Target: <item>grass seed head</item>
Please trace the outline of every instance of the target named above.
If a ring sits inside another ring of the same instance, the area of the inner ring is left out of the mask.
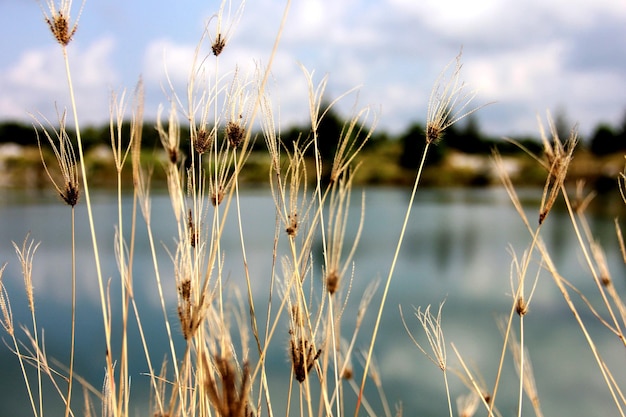
[[[179,284],[179,293],[181,297],[184,301],[190,301],[191,295],[191,282],[188,278]]]
[[[57,14],[51,17],[46,17],[46,21],[52,33],[55,38],[61,45],[66,46],[71,42],[72,38],[75,33],[77,29],[77,25],[75,25],[70,29],[69,17],[66,17],[61,10]]]
[[[211,187],[212,189],[210,195],[211,202],[214,207],[219,206],[223,200],[224,196],[224,190],[221,186],[216,189],[214,188],[216,187]]]
[[[72,181],[66,183],[66,187],[60,194],[61,197],[69,206],[74,207],[78,203],[80,195],[80,191],[78,183],[75,183]]]
[[[549,114],[548,121],[552,138],[550,141],[544,130],[542,124],[540,124],[540,131],[546,160],[545,165],[548,169],[548,173],[542,196],[539,213],[539,224],[541,225],[545,220],[559,195],[566,178],[569,166],[573,158],[573,153],[578,141],[577,131],[574,127],[571,131],[569,136],[563,143],[559,137],[557,129]]]
[[[157,131],[162,145],[168,156],[169,161],[173,166],[179,161],[180,135],[180,127],[177,114],[177,110],[175,104],[172,104],[168,118],[167,125],[164,125],[162,120],[163,108],[159,107],[157,115]]]
[[[226,45],[226,41],[224,37],[223,37],[221,33],[218,33],[212,43],[211,48],[212,52],[216,57],[220,55],[225,47]]]
[[[328,291],[331,295],[335,293],[339,285],[340,279],[340,277],[337,271],[333,270],[332,270],[327,274],[326,279],[326,284]]]
[[[468,91],[465,83],[460,80],[460,74],[462,66],[461,61],[462,50],[454,60],[454,65],[450,76],[446,79],[446,74],[452,63],[448,64],[444,69],[435,83],[428,102],[426,129],[425,134],[427,144],[436,143],[442,139],[445,130],[462,119],[472,114],[485,105],[471,108],[469,107],[476,95],[476,91]]]
[[[528,311],[528,305],[522,296],[520,296],[517,300],[515,309],[516,313],[520,316],[524,316]]]
[[[208,360],[204,355],[202,362],[205,377],[204,388],[213,407],[217,410],[217,414],[221,417],[249,417],[254,415],[253,411],[250,409],[248,397],[250,386],[250,375],[247,363],[243,365],[243,369],[239,369],[233,359],[228,356],[223,356],[214,355],[211,367]]]
[[[169,148],[167,149],[168,153],[168,156],[170,163],[175,164],[177,163],[178,159],[178,149],[174,148]]]
[[[225,130],[225,135],[231,147],[235,149],[239,147],[245,138],[245,133],[246,133],[245,129],[240,122],[236,121],[228,121]]]
[[[190,246],[194,248],[196,247],[198,239],[197,231],[195,225],[193,218],[192,211],[193,210],[189,209],[188,214],[188,230],[190,242]]]
[[[59,129],[51,128],[55,134],[50,133],[49,129],[46,129],[40,121],[36,122],[39,128],[35,130],[37,137],[39,151],[44,168],[50,180],[64,202],[73,208],[78,203],[80,195],[80,186],[77,160],[75,152],[68,134],[65,127],[65,113],[58,116],[59,122]],[[42,131],[49,143],[56,159],[62,179],[62,181],[57,181],[49,170],[45,160],[41,143],[39,131]],[[46,120],[47,124],[52,124]]]
[[[2,281],[3,274],[7,265],[6,261],[0,268],[0,312],[2,315],[0,318],[0,324],[10,336],[14,335],[13,317],[10,303],[8,295],[5,287]]]
[[[285,230],[288,236],[293,237],[297,236],[298,222],[298,216],[297,212],[292,214],[288,215],[288,219],[289,223]]]
[[[205,128],[200,128],[197,133],[195,140],[193,143],[194,149],[198,154],[203,154],[207,152],[210,148],[213,142],[212,133]]]
[[[315,362],[321,354],[322,350],[321,349],[315,350],[314,342],[311,342],[307,339],[300,338],[296,339],[292,336],[290,339],[290,358],[292,363],[293,371],[297,381],[301,383],[304,382],[307,376],[310,372],[315,364]]]
[[[57,8],[54,0],[47,0],[46,4],[47,8],[47,11],[43,10],[44,18],[52,34],[59,44],[65,47],[70,43],[77,30],[78,22],[84,6],[84,0],[78,13],[78,17],[72,25],[71,20],[71,16],[72,0],[61,0]]]
[[[209,21],[209,25],[213,21],[215,21],[215,28],[210,31],[216,34],[211,36],[211,50],[214,56],[218,57],[222,53],[228,42],[234,28],[241,18],[245,4],[245,0],[241,1],[238,7],[233,11],[232,0],[222,0],[219,10]]]

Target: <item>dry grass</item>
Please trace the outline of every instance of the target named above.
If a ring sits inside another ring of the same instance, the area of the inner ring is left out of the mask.
[[[429,148],[442,139],[448,127],[482,107],[471,107],[475,94],[461,81],[461,54],[445,69],[432,90],[429,102],[424,150],[380,298],[372,305],[379,283],[367,287],[354,317],[345,315],[352,296],[353,260],[358,247],[365,204],[362,196],[359,229],[350,236],[347,227],[358,155],[371,136],[377,119],[368,107],[356,111],[344,126],[329,166],[318,155],[318,126],[335,102],[322,106],[327,77],[316,80],[313,72],[303,69],[303,77],[308,84],[311,134],[293,143],[282,142],[266,86],[290,4],[285,5],[284,16],[267,66],[248,76],[220,65],[220,57],[229,52],[229,41],[244,10],[244,2],[237,5],[225,0],[201,37],[185,94],[169,90],[170,108],[160,111],[156,128],[167,157],[162,167],[143,166],[139,157],[143,116],[143,87],[140,81],[133,95],[131,131],[124,131],[123,119],[127,111],[125,92],[111,99],[110,135],[117,181],[117,214],[115,247],[120,293],[113,294],[101,271],[101,260],[79,128],[79,105],[74,99],[67,46],[78,34],[78,19],[71,20],[72,1],[48,2],[45,19],[65,58],[77,148],[73,149],[65,131],[65,111],[59,119],[58,129],[44,135],[58,161],[60,178],[43,163],[54,187],[71,209],[84,202],[88,215],[106,346],[104,384],[99,394],[74,372],[75,274],[72,274],[72,334],[68,368],[51,366],[39,334],[32,281],[32,262],[39,244],[27,236],[21,246],[14,243],[28,296],[31,324],[24,328],[24,342],[16,330],[9,295],[2,283],[4,264],[0,270],[0,320],[22,369],[34,417],[45,415],[42,385],[47,378],[66,405],[65,416],[79,414],[72,407],[73,383],[81,385],[85,394],[85,416],[100,408],[104,417],[130,416],[129,326],[138,326],[153,394],[152,416],[200,416],[245,417],[281,414],[272,398],[287,397],[285,415],[392,415],[374,353],[382,316]],[[458,416],[473,416],[482,404],[488,415],[501,415],[496,405],[508,349],[519,375],[518,417],[523,415],[524,394],[531,400],[535,415],[543,415],[525,340],[524,317],[531,308],[536,283],[544,274],[552,278],[587,340],[620,415],[624,415],[625,397],[580,317],[582,313],[571,297],[581,297],[584,307],[625,344],[626,308],[612,281],[602,248],[595,240],[584,211],[588,200],[581,192],[574,204],[565,185],[576,142],[576,132],[563,141],[550,121],[548,133],[540,128],[545,152],[534,156],[539,166],[546,168],[546,181],[536,221],[529,219],[497,154],[494,158],[504,185],[529,233],[529,244],[522,257],[511,252],[511,308],[499,324],[504,337],[495,384],[489,388],[477,372],[469,368],[458,347],[450,344],[461,367],[453,370],[471,391],[457,399]],[[604,303],[600,306],[592,305],[555,267],[540,234],[557,199],[564,200],[586,263]],[[156,287],[168,342],[168,356],[161,365],[152,362],[149,335],[144,333],[143,320],[134,292],[133,264],[138,246],[136,232],[139,221],[145,222]],[[271,162],[267,180],[275,205],[275,219],[244,218],[240,206],[240,188],[253,141],[264,139]],[[150,185],[151,172],[163,168],[175,217],[175,244],[168,246],[174,277],[163,276],[152,228]],[[411,332],[409,319],[404,323],[414,343],[443,373],[450,417],[454,415],[448,377],[449,367],[441,303],[437,315],[417,307],[414,315],[424,332]],[[271,279],[262,300],[253,296],[254,271],[248,269],[246,229],[257,221],[275,221]],[[270,347],[281,344],[288,356],[291,376],[286,396],[270,384],[267,357]],[[225,222],[230,216],[237,221],[241,253],[225,253],[223,247]],[[231,291],[227,286],[226,259],[242,262],[246,285]],[[376,410],[365,394],[365,384],[375,387],[382,410]],[[189,123],[190,149],[181,149],[180,123]],[[133,190],[132,213],[123,212],[123,189]],[[313,241],[320,237],[323,257],[320,265],[313,261]],[[358,334],[367,333],[368,347],[360,356],[355,347]],[[132,165],[132,184],[127,183],[121,173],[128,162]],[[251,136],[257,118],[262,126],[263,139]],[[120,309],[122,321],[113,325],[113,305]],[[373,324],[364,320],[368,308],[377,312]],[[166,293],[176,293],[176,305],[168,304]],[[307,166],[308,152],[314,152],[314,167]],[[38,370],[34,378],[25,370],[30,365]],[[432,354],[423,349],[425,336]],[[74,249],[67,262],[75,264]],[[355,329],[346,335],[347,323]]]

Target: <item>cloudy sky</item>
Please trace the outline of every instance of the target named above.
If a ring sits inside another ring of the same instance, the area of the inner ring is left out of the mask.
[[[274,64],[269,89],[282,125],[306,121],[308,100],[302,66],[315,73],[315,80],[328,75],[327,97],[333,98],[357,86],[359,91],[342,100],[339,110],[347,116],[355,104],[372,107],[378,114],[378,128],[398,134],[414,121],[424,122],[429,93],[440,71],[463,49],[463,80],[478,91],[476,103],[496,102],[477,113],[482,130],[493,135],[536,134],[538,114],[563,112],[571,123],[577,122],[584,136],[602,121],[618,125],[626,112],[626,1],[619,0],[294,0]],[[211,16],[219,9],[220,0],[86,0],[74,41],[70,44],[69,51],[82,124],[107,122],[111,91],[132,90],[141,74],[146,86],[146,115],[155,117],[159,104],[167,105],[166,72],[182,97],[193,53]],[[62,55],[44,23],[40,4],[34,0],[0,0],[0,37],[4,39],[0,59],[0,120],[15,119],[28,120],[29,111],[52,115],[56,105],[62,108],[68,105]],[[243,74],[266,64],[284,8],[283,0],[248,0],[238,22],[231,26],[228,19],[223,22],[230,35],[229,44],[220,58],[219,69],[223,74],[238,66]],[[73,17],[77,15],[81,0],[74,0]],[[208,73],[214,70],[214,60],[209,59]],[[240,5],[233,0],[232,16]]]

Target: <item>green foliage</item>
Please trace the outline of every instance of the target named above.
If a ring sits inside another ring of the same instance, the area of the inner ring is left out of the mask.
[[[38,142],[34,128],[30,125],[11,121],[13,122],[6,122],[0,125],[0,143],[6,143],[10,142],[25,146],[28,145],[34,145]]]
[[[463,123],[449,127],[442,141],[429,152],[427,164],[432,166],[441,162],[447,153],[452,150],[470,154],[489,155],[494,148],[504,155],[513,155],[522,153],[522,149],[519,145],[535,154],[541,153],[541,145],[539,139],[531,136],[514,138],[514,142],[486,136],[482,131],[476,116],[470,114]],[[402,132],[394,135],[377,129],[364,149],[382,149],[396,143],[401,144],[402,151],[398,159],[399,166],[408,169],[416,169],[425,144],[424,127],[415,121]],[[597,156],[603,156],[626,151],[626,114],[620,126],[614,126],[604,123],[597,126],[588,143],[591,153]],[[318,149],[324,162],[329,162],[333,159],[341,133],[346,121],[334,108],[330,108],[321,120],[318,131]],[[12,142],[24,146],[35,146],[38,140],[33,125],[17,121],[6,121],[0,124],[0,143]],[[108,124],[100,126],[88,126],[82,130],[83,147],[88,150],[98,145],[110,146],[110,128]],[[312,139],[310,126],[293,126],[283,130],[281,137],[283,143],[288,144]],[[148,122],[143,124],[142,137],[142,149],[154,151],[161,148],[159,136],[155,128],[156,122]],[[181,149],[185,151],[189,149],[189,128],[181,128]],[[568,135],[563,114],[559,113],[557,120],[560,135]],[[253,151],[262,151],[266,145],[262,140],[253,142]],[[122,128],[122,135],[130,135],[130,121],[125,121]],[[68,126],[67,132],[75,145],[75,132]],[[307,156],[312,156],[313,147],[309,147]],[[129,137],[123,137],[121,141],[126,142]],[[260,132],[253,132],[254,139]]]
[[[446,131],[443,143],[448,147],[465,153],[474,154],[482,154],[489,153],[492,147],[492,141],[485,137],[480,130],[479,124],[475,115],[469,115],[463,122],[461,127],[457,124],[453,125]]]
[[[403,149],[399,162],[402,167],[408,169],[416,169],[420,163],[426,143],[424,132],[425,132],[425,127],[417,123],[413,123],[403,134],[399,136],[398,140],[402,143]],[[435,164],[441,161],[444,155],[442,146],[433,146],[428,154],[427,165],[431,164]]]
[[[623,129],[621,132],[606,124],[602,124],[597,126],[592,136],[590,144],[590,149],[592,153],[598,156],[602,156],[626,150],[626,133]]]

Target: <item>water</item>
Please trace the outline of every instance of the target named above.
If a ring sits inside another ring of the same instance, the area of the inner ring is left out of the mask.
[[[432,305],[435,310],[444,299],[443,322],[450,368],[462,369],[449,344],[453,342],[472,371],[479,371],[489,389],[493,384],[503,342],[495,321],[510,312],[512,297],[510,278],[512,253],[520,258],[532,240],[502,189],[458,190],[423,190],[418,195],[391,285],[375,352],[387,399],[392,407],[401,402],[405,416],[448,415],[442,373],[413,345],[402,323],[400,308],[413,334],[426,345],[425,337],[413,313],[413,307]],[[9,261],[3,280],[9,292],[16,323],[30,324],[19,267],[11,241],[21,244],[27,232],[40,244],[34,263],[34,284],[39,328],[43,328],[48,356],[68,363],[70,279],[70,211],[52,195],[23,191],[3,191],[0,206],[0,262]],[[534,366],[538,389],[544,415],[619,415],[588,346],[550,275],[542,270],[525,321],[525,340]],[[345,317],[344,333],[350,331],[359,301],[368,283],[387,276],[409,197],[406,189],[373,188],[364,190],[366,205],[363,234],[354,259],[354,279]],[[98,390],[102,387],[104,344],[99,297],[85,210],[83,205],[78,207],[78,329],[76,370]],[[245,241],[257,310],[264,312],[270,273],[274,227],[273,201],[268,190],[246,190],[242,198]],[[549,215],[542,233],[559,272],[588,296],[603,316],[607,318],[565,212],[557,210]],[[158,363],[168,353],[145,228],[138,227],[135,266],[135,290],[154,363]],[[176,314],[171,262],[165,247],[174,248],[173,214],[168,196],[156,194],[153,200],[153,230],[158,244],[158,262],[165,285],[170,319],[176,323]],[[0,416],[32,416],[18,363],[7,346],[0,346]],[[599,202],[589,221],[605,250],[617,290],[624,294],[624,268],[612,221],[621,203],[618,196]],[[112,277],[111,295],[119,295],[113,246],[116,206],[111,196],[100,192],[94,198],[104,277]],[[579,298],[573,297],[602,354],[623,387],[623,344],[585,310]],[[151,416],[146,362],[135,329],[131,326],[132,388],[134,416]],[[275,415],[283,415],[289,368],[286,346],[279,346],[268,353],[269,384],[274,388]],[[243,274],[239,236],[235,223],[228,222],[222,245],[230,284],[240,286]],[[508,355],[497,403],[503,415],[516,414],[516,375]],[[360,350],[367,348],[383,286],[376,293],[357,344]],[[348,240],[354,236],[360,211],[360,190],[355,191],[347,235]],[[523,197],[534,223],[540,190],[524,190]],[[46,415],[60,415],[61,406],[52,393],[45,401]],[[456,376],[449,373],[453,398],[468,391]],[[384,414],[375,390],[366,393],[377,415]],[[75,396],[78,415],[82,415],[82,394],[77,389]],[[275,341],[288,341],[287,329],[281,329]],[[530,280],[539,268],[537,256],[531,264]],[[123,207],[130,212],[132,201],[127,197]],[[527,402],[525,415],[532,413]],[[3,333],[5,343],[11,340]]]

